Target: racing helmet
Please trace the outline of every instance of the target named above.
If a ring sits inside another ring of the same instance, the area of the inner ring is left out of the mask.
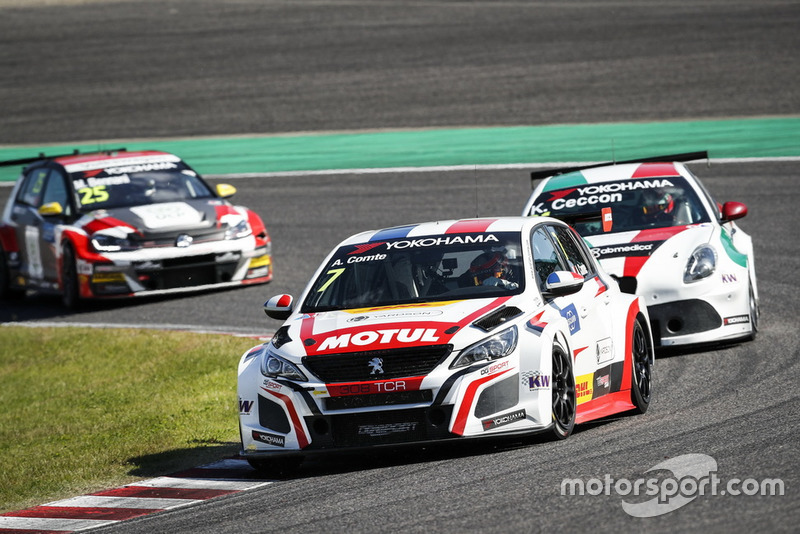
[[[674,208],[675,202],[673,195],[668,192],[662,191],[653,191],[646,194],[642,208],[643,214],[648,218],[659,218],[663,215],[667,215],[671,214]]]
[[[481,254],[471,261],[469,271],[472,276],[474,285],[482,285],[485,280],[492,277],[497,278],[506,279],[512,274],[510,265],[506,256],[503,252],[497,251],[490,251]]]

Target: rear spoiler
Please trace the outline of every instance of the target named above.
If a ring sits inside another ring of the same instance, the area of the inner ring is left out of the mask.
[[[620,161],[615,161],[598,163],[581,166],[559,168],[535,171],[531,171],[531,186],[534,190],[537,181],[549,177],[562,174],[611,165],[635,163],[670,162],[684,162],[703,159],[708,159],[708,151],[691,152],[635,159]]]
[[[53,155],[46,155],[41,152],[38,156],[11,160],[0,161],[0,167],[7,166],[12,166],[25,165],[43,160],[50,160],[58,158],[86,154],[106,154],[114,152],[123,152],[128,150],[125,148],[119,148],[115,149],[111,149],[87,152],[81,153],[78,149],[74,150],[70,153]]]

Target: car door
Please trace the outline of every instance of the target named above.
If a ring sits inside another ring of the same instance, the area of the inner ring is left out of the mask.
[[[11,215],[20,249],[21,273],[27,280],[30,285],[45,287],[52,286],[57,280],[58,276],[56,232],[57,226],[64,223],[71,215],[73,210],[64,176],[58,169],[42,166],[27,170]],[[60,210],[54,207],[57,201]]]
[[[605,285],[598,276],[585,248],[581,246],[575,233],[567,227],[555,225],[544,225],[535,231],[533,236],[534,256],[540,255],[550,259],[541,264],[539,259],[535,259],[537,274],[542,284],[551,270],[565,270],[578,274],[584,278],[584,283],[580,291],[570,295],[554,298],[550,304],[558,309],[569,325],[570,339],[570,348],[572,352],[578,404],[590,400],[604,392],[595,390],[598,385],[594,383],[595,371],[610,366],[613,355],[611,328],[613,318],[609,312],[611,297]],[[598,386],[604,389],[605,383]]]

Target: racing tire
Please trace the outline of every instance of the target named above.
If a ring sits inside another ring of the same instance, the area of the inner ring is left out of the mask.
[[[271,459],[258,459],[248,458],[247,461],[259,474],[273,477],[278,476],[290,476],[296,473],[303,461],[303,457],[292,457],[287,457]]]
[[[71,245],[65,244],[62,248],[61,283],[62,283],[62,303],[68,309],[75,309],[79,307],[80,303],[79,282],[78,278],[76,260],[74,251]]]
[[[553,362],[551,383],[552,395],[552,433],[558,439],[566,439],[572,433],[575,424],[577,407],[575,381],[573,371],[572,360],[567,350],[557,340],[553,342],[552,355]]]
[[[631,400],[634,406],[634,413],[643,414],[647,411],[651,400],[652,392],[652,377],[653,369],[650,344],[641,320],[637,318],[634,323],[631,342]]]
[[[7,260],[5,251],[0,244],[0,301],[5,301],[16,300],[24,297],[25,293],[23,289],[12,287],[11,282],[11,272]]]

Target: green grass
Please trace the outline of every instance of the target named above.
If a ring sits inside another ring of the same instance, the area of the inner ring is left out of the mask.
[[[166,474],[237,454],[239,445],[236,390],[236,372],[239,355],[258,342],[252,339],[210,334],[118,329],[1,327],[0,332],[0,513],[6,512]]]

